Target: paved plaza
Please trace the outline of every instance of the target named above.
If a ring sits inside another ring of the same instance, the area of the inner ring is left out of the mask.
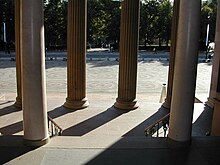
[[[147,102],[159,102],[161,92],[162,88],[162,84],[167,83],[168,73],[169,61],[165,60],[150,60],[146,61],[139,61],[138,64],[137,92],[137,98]],[[118,83],[118,75],[119,65],[118,61],[109,61],[105,60],[101,61],[95,61],[87,60],[87,74],[87,91],[88,95],[93,94],[99,94],[101,98],[107,95],[111,97],[117,97]],[[46,61],[46,73],[47,95],[56,95],[58,94],[65,95],[67,90],[67,62],[60,60],[55,60],[51,61]],[[16,78],[15,61],[6,60],[2,61],[0,59],[0,94],[7,98],[12,99],[9,97],[16,93]],[[210,63],[199,63],[198,66],[197,80],[196,93],[197,96],[204,101],[205,97],[208,97],[209,87],[210,89],[210,83],[212,64]]]
[[[0,60],[0,133],[5,136],[0,136],[0,152],[2,155],[0,159],[0,163],[20,165],[32,163],[38,165],[80,164],[108,164],[162,164],[166,165],[170,164],[175,165],[185,161],[189,164],[193,164],[197,163],[206,165],[209,162],[214,162],[212,157],[207,157],[206,151],[208,146],[209,154],[214,155],[220,147],[215,145],[216,141],[208,140],[208,145],[206,145],[207,139],[199,138],[195,138],[195,136],[205,136],[206,132],[210,129],[210,121],[207,116],[211,119],[212,112],[200,103],[195,103],[192,134],[193,136],[193,142],[191,150],[178,150],[170,148],[165,139],[149,139],[145,137],[144,129],[168,113],[166,109],[162,108],[159,102],[163,83],[167,83],[169,61],[165,60],[154,60],[138,61],[137,99],[141,107],[137,110],[125,112],[117,110],[112,106],[117,96],[118,73],[119,65],[118,61],[113,60],[107,61],[108,60],[99,61],[87,60],[87,94],[90,106],[84,110],[72,111],[63,107],[66,96],[67,76],[67,62],[62,60],[46,60],[46,74],[47,90],[48,114],[63,130],[62,136],[52,138],[49,144],[34,150],[33,150],[22,145],[23,126],[23,112],[13,106],[16,95],[16,78],[15,61],[7,60]],[[212,65],[211,63],[198,63],[198,69],[196,93],[197,97],[203,101],[207,99],[209,90]],[[197,146],[203,144],[198,150]],[[176,155],[174,160],[172,155]]]

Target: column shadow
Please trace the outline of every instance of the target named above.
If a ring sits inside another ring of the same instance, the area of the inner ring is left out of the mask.
[[[209,134],[211,130],[211,129],[213,113],[213,109],[212,109],[206,105],[204,108],[203,112],[201,114],[193,124],[192,127],[192,136],[206,136],[208,132]]]
[[[113,107],[109,108],[105,111],[99,114],[84,121],[78,124],[64,130],[62,134],[62,136],[82,136],[99,127],[120,116],[128,112],[129,111],[118,110]]]
[[[1,152],[0,160],[0,164],[4,164],[14,159],[19,157],[20,156],[25,154],[36,149],[37,148],[33,148],[29,147],[23,145],[23,137],[21,136],[0,136],[0,154]]]
[[[90,165],[103,164],[107,165],[114,164],[138,164],[142,165],[149,164],[164,164],[179,165],[194,164],[198,163],[202,165],[209,164],[219,164],[219,160],[217,155],[220,150],[219,146],[220,142],[219,140],[213,140],[213,136],[210,140],[204,139],[198,143],[202,146],[198,148],[198,144],[194,144],[188,147],[174,147],[170,145],[166,138],[148,138],[144,137],[144,129],[168,113],[169,113],[169,110],[161,107],[157,112],[140,124],[125,134],[123,136],[120,140],[116,142],[111,146],[107,148],[102,152],[97,155],[92,159],[87,162],[86,165]],[[210,126],[210,121],[212,115],[212,111],[209,107],[205,107],[203,112],[196,122],[194,123],[193,127],[201,126],[206,125],[202,128],[206,128]],[[192,139],[194,143],[197,139]],[[209,147],[209,144],[214,145]],[[138,136],[142,135],[143,137]]]
[[[159,120],[163,117],[169,113],[169,110],[163,107],[162,107],[158,109],[158,111],[144,121],[128,132],[123,135],[123,137],[130,137],[145,136],[144,130],[149,126]]]
[[[57,118],[66,114],[71,113],[76,111],[75,109],[74,111],[64,107],[65,106],[61,106],[59,107],[58,107],[48,112],[48,115],[53,119]]]
[[[0,110],[0,116],[8,115],[8,114],[16,112],[21,111],[21,109],[14,106],[15,105],[12,105],[5,107],[1,109]],[[8,101],[4,103],[1,103],[1,105],[7,104],[15,101]]]
[[[148,140],[138,140],[131,138],[123,138],[108,148],[92,159],[85,163],[87,165],[99,165],[103,164],[108,165],[126,165],[135,165],[133,164],[142,165],[178,165],[195,164],[195,160],[199,161],[201,158],[193,149],[187,148],[169,148],[166,141],[166,138],[156,139],[151,138]],[[206,163],[202,164],[203,165]]]
[[[7,103],[15,102],[13,101],[8,101],[0,103],[0,105],[9,104]]]
[[[1,128],[0,129],[1,134],[6,135],[12,135],[19,132],[23,131],[23,121],[19,121],[19,122],[14,123]]]

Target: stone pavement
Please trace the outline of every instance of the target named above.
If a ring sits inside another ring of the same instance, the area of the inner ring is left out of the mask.
[[[165,60],[153,60],[149,61],[140,61],[138,64],[137,96],[137,98],[143,99],[143,101],[151,102],[152,101],[158,103],[160,96],[162,88],[162,84],[167,83],[168,73],[168,67],[169,63]],[[117,97],[118,71],[118,61],[105,61],[87,61],[87,94],[95,93],[104,95],[109,94],[116,98]],[[47,94],[55,94],[59,93],[64,94],[66,93],[67,79],[67,74],[66,61],[59,60],[55,61],[46,61],[46,72]],[[5,61],[0,61],[0,99],[7,98],[11,95],[16,94],[16,77],[15,62],[7,60]],[[211,71],[212,67],[211,63],[199,63],[198,66],[197,80],[196,93],[197,97],[200,97],[204,102],[208,95],[210,85]]]
[[[140,106],[137,110],[126,112],[117,110],[112,107],[117,96],[118,66],[118,61],[87,61],[87,94],[90,105],[87,109],[76,111],[70,111],[62,106],[65,101],[66,95],[66,61],[46,61],[46,77],[47,85],[48,113],[63,130],[63,136],[52,138],[49,144],[39,148],[33,149],[23,146],[22,141],[23,130],[22,126],[23,122],[22,111],[16,109],[13,105],[16,95],[15,62],[7,60],[5,61],[0,61],[0,132],[4,135],[0,137],[0,164],[6,163],[7,164],[40,164],[50,165],[61,164],[96,164],[147,164],[156,165],[197,164],[206,165],[215,163],[219,165],[220,161],[214,159],[220,151],[220,142],[212,139],[193,139],[193,143],[192,147],[185,149],[173,149],[168,146],[165,138],[153,139],[146,138],[144,132],[145,128],[162,117],[167,111],[161,107],[159,101],[162,88],[162,84],[167,82],[168,70],[168,61],[159,60],[141,61],[138,64],[137,96]],[[209,91],[211,71],[212,66],[211,63],[198,63],[198,73],[196,95],[206,100]],[[206,131],[210,128],[201,128],[201,126],[210,126],[210,121],[207,125],[207,114],[211,117],[211,111],[202,104],[196,103],[195,106],[193,122],[193,135],[198,136],[205,136]]]

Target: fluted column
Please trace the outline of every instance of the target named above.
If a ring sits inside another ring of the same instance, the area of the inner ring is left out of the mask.
[[[16,52],[15,50],[16,54],[16,73],[17,89],[17,94],[16,101],[14,105],[17,107],[21,108],[22,106],[22,100],[21,83],[21,64],[20,47],[20,0],[16,0],[15,3],[15,46]]]
[[[80,109],[88,107],[89,104],[86,97],[86,31],[87,9],[87,0],[69,0],[68,3],[68,26],[67,47],[68,51],[67,70],[67,97],[64,106],[71,109]]]
[[[212,67],[212,71],[210,87],[209,95],[208,100],[206,103],[209,107],[214,108],[215,100],[214,98],[216,98],[216,93],[218,85],[219,73],[220,61],[220,3],[218,0],[218,7],[217,14],[216,25],[215,42],[214,54],[213,58]]]
[[[45,57],[44,34],[44,27],[43,8],[44,0],[22,0],[20,5],[21,9],[21,60],[22,68],[21,66],[22,74],[22,100],[23,118],[24,140],[24,144],[31,146],[39,146],[43,145],[47,143],[49,138],[48,132],[47,119],[47,109],[46,94],[45,71]]]
[[[170,54],[169,63],[169,67],[168,80],[167,91],[167,95],[165,101],[162,106],[168,109],[170,109],[172,94],[173,81],[174,71],[175,58],[176,50],[176,46],[177,32],[178,26],[179,12],[179,8],[180,0],[174,0],[173,14],[172,23],[171,42]]]
[[[118,93],[118,97],[114,106],[119,109],[129,110],[136,109],[138,106],[136,98],[136,94],[137,74],[137,62],[138,46],[139,32],[139,28],[140,0],[123,0],[122,3],[121,23],[120,30],[120,53],[119,70]]]
[[[171,106],[170,121],[168,138],[174,141],[188,143],[191,139],[192,119],[194,106],[194,102],[196,82],[197,67],[198,57],[198,45],[200,24],[200,20],[201,0],[181,0],[180,4],[177,39],[176,50],[175,67],[173,81],[173,86]]]

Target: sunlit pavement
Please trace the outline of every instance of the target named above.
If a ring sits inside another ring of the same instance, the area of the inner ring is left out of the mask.
[[[202,137],[200,138],[193,138],[191,149],[173,149],[167,144],[166,139],[149,139],[145,137],[144,130],[148,125],[162,116],[165,112],[161,107],[159,101],[162,89],[162,84],[167,82],[169,61],[165,60],[147,60],[138,62],[137,97],[140,108],[137,110],[126,112],[116,110],[113,105],[117,96],[118,73],[119,65],[118,61],[112,60],[105,60],[99,61],[87,60],[87,95],[90,105],[86,110],[72,111],[64,108],[63,103],[65,102],[67,81],[66,78],[67,62],[62,60],[46,60],[46,73],[47,91],[48,113],[64,131],[63,136],[52,138],[49,144],[43,147],[33,150],[22,145],[22,137],[23,133],[22,124],[23,117],[22,112],[13,106],[16,95],[16,78],[15,61],[7,60],[0,60],[0,132],[5,136],[0,136],[0,151],[2,155],[0,159],[0,163],[15,164],[43,164],[47,165],[62,164],[96,164],[133,164],[170,164],[175,165],[182,161],[182,164],[197,164],[203,165],[217,163],[220,161],[213,159],[220,150],[220,142]],[[206,101],[209,93],[212,64],[201,62],[198,65],[196,95],[201,101]],[[200,114],[204,114],[205,109],[203,104],[195,104],[194,116],[197,116],[193,120],[195,123],[193,129],[197,131],[201,134],[200,128],[196,123],[201,124],[201,120],[207,124],[207,117],[201,117],[199,122],[196,121]],[[205,136],[205,132],[202,132],[202,136]],[[17,135],[15,136],[7,136],[5,135]]]
[[[137,98],[141,97],[145,101],[149,101],[153,100],[155,102],[159,101],[160,96],[162,88],[162,84],[167,83],[168,73],[169,61],[165,60],[152,60],[148,61],[139,61],[138,66],[137,91]],[[118,73],[119,65],[118,61],[93,61],[87,60],[86,71],[87,79],[86,77],[87,90],[86,88],[88,94],[95,93],[102,95],[103,94],[108,94],[117,97],[118,83]],[[46,72],[47,94],[60,93],[65,94],[67,89],[67,67],[66,69],[67,62],[60,60],[55,60],[51,61],[46,61]],[[1,95],[4,94],[6,98],[11,94],[16,93],[16,78],[15,61],[6,60],[0,61],[0,91]],[[209,93],[211,75],[212,63],[199,63],[198,66],[196,94],[197,95],[208,97],[208,91]],[[143,98],[143,94],[145,97]]]

